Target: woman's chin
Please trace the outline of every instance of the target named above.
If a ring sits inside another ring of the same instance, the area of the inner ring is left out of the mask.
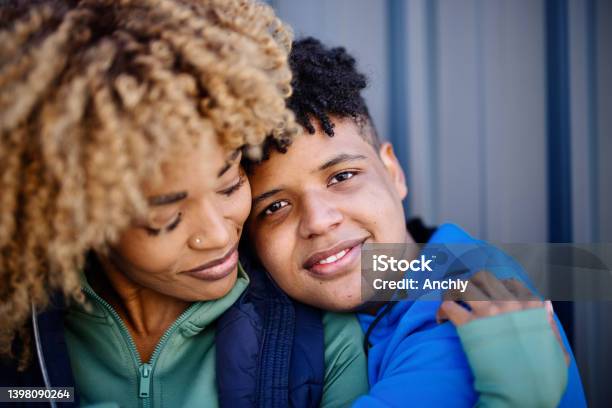
[[[187,299],[183,299],[193,302],[198,301],[209,301],[219,299],[227,295],[235,285],[237,280],[237,267],[235,270],[222,278],[211,281],[192,282],[189,286],[189,294]]]

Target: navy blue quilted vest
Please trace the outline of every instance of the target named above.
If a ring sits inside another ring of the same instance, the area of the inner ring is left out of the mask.
[[[249,275],[251,283],[240,299],[217,321],[216,336],[217,382],[220,407],[246,407],[319,407],[321,399],[324,379],[324,336],[321,312],[317,309],[292,301],[273,283],[259,263],[249,256],[247,250],[241,248],[241,263]]]

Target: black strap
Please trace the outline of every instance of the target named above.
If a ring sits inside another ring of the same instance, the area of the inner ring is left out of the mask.
[[[393,307],[397,302],[386,302],[382,307],[382,311],[379,312],[377,316],[374,320],[370,325],[367,330],[364,337],[364,341],[363,345],[366,356],[368,355],[369,349],[373,346],[369,340],[371,334],[373,330],[379,323],[383,317],[391,311]]]

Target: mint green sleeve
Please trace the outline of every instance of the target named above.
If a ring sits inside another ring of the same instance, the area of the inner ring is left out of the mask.
[[[548,322],[545,308],[535,308],[478,319],[457,328],[457,330],[475,378],[474,388],[481,394],[476,407],[525,407],[529,406],[556,407],[561,399],[567,384],[568,369],[565,363],[563,352]]]
[[[347,407],[360,396],[368,393],[367,366],[367,361],[363,347],[363,333],[355,315],[350,314],[326,312],[323,317],[325,349],[325,374],[322,400],[320,406],[324,408]]]

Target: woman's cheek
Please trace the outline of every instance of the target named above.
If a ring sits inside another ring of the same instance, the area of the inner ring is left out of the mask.
[[[132,258],[133,263],[139,271],[143,272],[150,275],[156,275],[168,273],[168,271],[173,270],[178,258],[178,252],[173,244],[159,245],[156,243],[149,242],[144,244],[141,252]]]
[[[180,234],[176,234],[165,236],[143,236],[142,231],[138,231],[131,229],[123,233],[115,250],[131,267],[133,273],[141,273],[157,275],[166,273],[175,268],[185,242],[185,238]]]

